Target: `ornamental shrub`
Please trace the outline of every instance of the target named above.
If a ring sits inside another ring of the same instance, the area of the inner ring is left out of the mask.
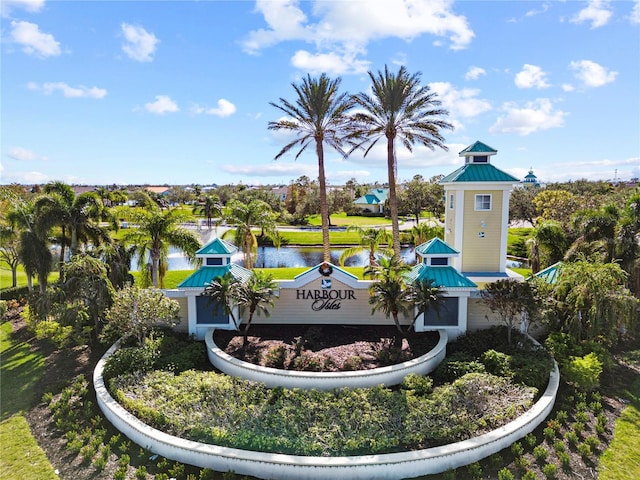
[[[404,390],[408,390],[413,392],[417,395],[423,396],[427,395],[432,392],[433,388],[433,380],[428,376],[424,376],[412,373],[404,377],[401,387]]]
[[[565,380],[574,385],[579,389],[583,391],[592,391],[598,388],[600,381],[600,376],[603,370],[603,366],[597,355],[593,352],[581,357],[571,357],[564,370]]]

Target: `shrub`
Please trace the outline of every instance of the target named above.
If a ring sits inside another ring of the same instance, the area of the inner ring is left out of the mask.
[[[547,386],[549,375],[553,367],[553,361],[549,353],[541,349],[533,351],[518,351],[513,353],[511,357],[511,368],[513,372],[513,381],[538,388],[540,390]]]
[[[453,381],[469,373],[486,373],[485,365],[478,361],[470,359],[470,357],[464,354],[454,354],[448,356],[436,369],[433,373],[433,377],[438,381],[444,383]]]
[[[556,431],[555,429],[550,427],[546,427],[543,431],[544,437],[549,441],[553,441],[556,435]]]
[[[3,317],[6,313],[8,309],[8,305],[6,300],[0,300],[0,317]]]
[[[531,470],[528,470],[523,474],[522,479],[523,480],[537,480],[537,478],[535,472]]]
[[[404,390],[408,390],[413,391],[416,395],[423,396],[427,395],[432,392],[433,388],[433,381],[431,377],[419,375],[414,373],[411,373],[404,378],[401,384],[401,388]]]
[[[569,445],[573,446],[577,445],[577,444],[579,440],[578,436],[575,431],[567,431],[564,436],[565,440],[569,443]]]
[[[528,459],[524,456],[520,456],[516,458],[514,462],[517,469],[522,472],[527,471],[527,470],[530,465],[530,463]]]
[[[295,357],[291,365],[293,370],[302,371],[309,371],[318,372],[322,371],[323,363],[322,359],[319,356],[307,351],[302,351],[299,356]]]
[[[543,468],[543,472],[546,477],[546,478],[551,480],[556,478],[557,476],[558,470],[556,465],[551,463],[546,463]]]
[[[592,450],[597,450],[597,449],[600,445],[600,440],[595,436],[592,435],[590,436],[585,437],[584,442],[585,443],[590,446]]]
[[[535,434],[531,433],[530,433],[526,435],[525,435],[524,439],[529,448],[534,448],[537,444],[538,443]]]
[[[134,475],[137,480],[143,480],[147,479],[147,471],[146,466],[142,465],[137,468]]]
[[[568,419],[568,415],[567,411],[563,410],[559,410],[556,414],[556,419],[559,423],[565,425]]]
[[[571,469],[571,457],[567,452],[563,451],[562,452],[558,452],[558,458],[560,461],[563,470],[568,471],[572,470]]]
[[[512,453],[515,457],[519,457],[523,455],[524,453],[524,449],[521,443],[520,442],[516,442],[512,444],[510,448]]]
[[[542,445],[538,445],[533,449],[533,453],[534,457],[539,463],[545,462],[549,455],[549,452],[547,448]]]
[[[344,370],[351,371],[356,371],[361,369],[362,367],[362,358],[361,358],[357,356],[349,356],[345,361],[343,367]]]
[[[589,423],[590,418],[589,417],[588,413],[584,411],[578,411],[574,416],[575,420],[582,423],[586,424]]]
[[[586,443],[580,443],[577,447],[578,452],[585,460],[591,457],[592,453],[593,453],[590,445]]]
[[[512,358],[507,354],[491,349],[484,352],[481,358],[487,372],[498,376],[511,377],[513,374],[510,364]]]
[[[482,466],[477,462],[473,462],[475,463],[472,463],[467,466],[467,470],[469,474],[473,479],[478,480],[482,479],[483,475],[483,471]]]
[[[565,452],[566,450],[564,442],[561,440],[555,440],[553,443],[554,450],[559,453],[560,452]]]
[[[276,345],[271,347],[267,350],[265,354],[264,361],[265,366],[273,368],[284,369],[287,359],[287,348],[283,345]]]
[[[505,467],[498,471],[498,480],[514,480],[515,478],[513,474],[508,468]]]
[[[158,357],[158,352],[153,343],[148,342],[142,347],[130,347],[122,348],[115,352],[106,362],[103,372],[103,376],[106,381],[130,372],[144,373],[152,370],[154,366],[155,361]]]
[[[571,357],[564,369],[565,380],[583,391],[593,391],[599,386],[600,380],[600,376],[603,370],[603,366],[597,355],[593,352],[581,357]]]

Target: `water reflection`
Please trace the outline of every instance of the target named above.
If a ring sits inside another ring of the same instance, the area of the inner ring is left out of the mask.
[[[323,261],[323,247],[283,247],[279,249],[272,247],[259,247],[255,267],[262,268],[309,267],[315,266]],[[169,270],[190,270],[196,268],[179,252],[170,248],[168,259]],[[345,266],[363,266],[368,265],[368,252],[364,252],[351,257],[345,262]],[[414,264],[416,259],[414,247],[403,247],[400,252],[405,263]],[[338,265],[338,259],[345,249],[331,249],[331,263]],[[232,262],[239,265],[243,265],[243,257],[241,251],[232,257]],[[132,268],[137,269],[135,262]]]

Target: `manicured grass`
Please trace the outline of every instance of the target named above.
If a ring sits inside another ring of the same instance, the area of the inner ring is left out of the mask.
[[[53,479],[57,478],[44,453],[31,434],[28,424],[21,412],[30,406],[33,400],[33,386],[43,374],[44,358],[32,352],[28,343],[18,342],[12,339],[12,325],[6,321],[0,325],[0,354],[2,358],[0,369],[1,399],[2,411],[0,427],[0,479]]]
[[[330,214],[331,225],[336,226],[349,226],[353,225],[366,226],[382,226],[391,225],[391,220],[387,218],[383,217],[355,216],[349,216],[345,213]],[[308,217],[309,224],[315,226],[321,226],[321,218],[319,214],[317,215],[313,215]]]
[[[284,231],[282,230],[278,232],[287,245],[309,246],[322,245],[322,232],[318,231]],[[330,232],[330,241],[332,245],[348,245],[357,244],[359,241],[359,235],[355,232]]]
[[[625,409],[616,421],[614,439],[600,459],[600,469],[599,480],[635,480],[640,478],[640,377],[636,377],[635,381],[631,384],[628,390],[622,396],[631,402]]]
[[[55,473],[44,452],[39,446],[32,435],[26,420],[22,415],[15,415],[0,422],[0,458],[0,479],[31,479],[46,480],[59,478]]]
[[[33,399],[33,386],[43,374],[44,360],[42,356],[31,351],[29,344],[24,342],[15,342],[12,338],[12,327],[10,323],[6,322],[0,325],[0,354],[2,358],[2,363],[0,367],[0,383],[2,387],[2,413],[0,418],[3,420],[30,407]]]

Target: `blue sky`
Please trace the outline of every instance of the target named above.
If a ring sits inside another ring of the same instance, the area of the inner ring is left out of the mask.
[[[449,1],[445,0],[217,1],[83,1],[3,0],[1,4],[1,108],[0,183],[41,183],[57,179],[74,184],[286,184],[303,175],[317,179],[317,163],[312,151],[295,161],[292,155],[273,160],[289,137],[266,129],[269,121],[281,119],[281,112],[269,104],[282,97],[295,100],[292,84],[308,74],[341,77],[343,90],[352,93],[369,90],[368,72],[405,65],[410,73],[421,72],[422,82],[436,92],[456,130],[443,132],[449,152],[416,147],[412,153],[398,148],[398,179],[450,173],[462,163],[457,153],[478,139],[499,151],[492,163],[522,179],[531,167],[540,180],[548,182],[582,179],[627,179],[640,176],[640,1]],[[364,157],[357,151],[346,160],[327,148],[326,167],[329,184],[338,185],[354,177],[360,184],[387,181],[384,145]]]

